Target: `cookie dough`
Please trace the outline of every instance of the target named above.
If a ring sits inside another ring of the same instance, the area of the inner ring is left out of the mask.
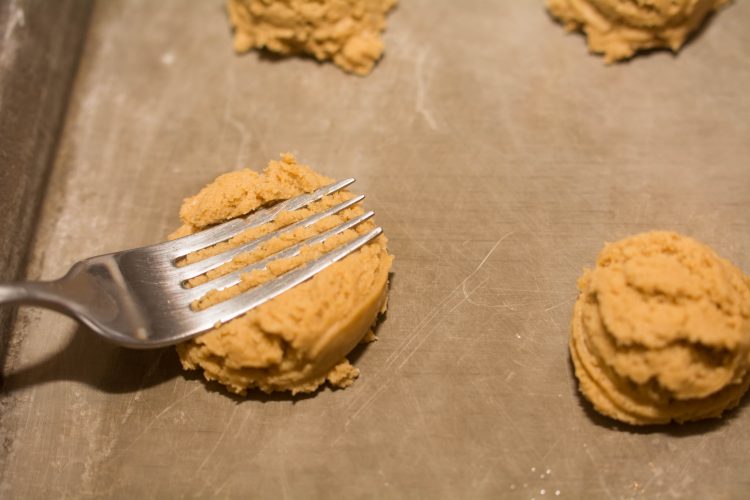
[[[569,346],[580,390],[600,413],[627,423],[637,425],[682,422],[720,416],[726,410],[736,406],[750,384],[750,279],[728,261],[719,257],[708,247],[690,238],[671,232],[650,232],[633,236],[606,246],[599,255],[595,268],[584,272],[578,283],[579,297],[575,305]]]
[[[631,58],[639,50],[662,48],[668,48],[676,52],[682,47],[689,35],[697,29],[708,14],[726,4],[729,0],[546,0],[547,9],[553,16],[562,22],[568,31],[581,30],[587,35],[589,49],[593,52],[604,54],[605,62],[610,63]]]
[[[386,248],[386,238],[382,235],[310,279],[247,313],[177,347],[182,366],[187,370],[201,369],[206,379],[218,381],[234,393],[243,394],[250,388],[257,388],[265,392],[290,391],[294,394],[314,391],[327,381],[334,387],[348,387],[358,375],[358,370],[344,358],[359,342],[371,338],[371,328],[380,313],[385,312],[389,275],[392,259]],[[246,169],[222,175],[195,195],[185,200],[180,213],[183,224],[170,238],[192,234],[209,226],[253,211],[270,203],[312,191],[333,181],[296,162],[292,155],[286,154],[278,161],[271,161],[261,174]],[[269,280],[318,256],[322,253],[373,229],[375,224],[370,220],[327,240],[323,245],[305,247],[298,257],[275,260],[266,269],[245,274],[240,284],[220,291],[211,291],[193,306],[199,309],[213,305]],[[309,227],[298,229],[272,239],[255,250],[238,256],[231,262],[191,281],[188,285],[196,285],[241,268],[365,212],[358,204]],[[250,230],[214,247],[189,255],[186,262],[197,261],[261,236],[331,207],[354,196],[347,191],[341,191],[301,209],[279,214],[274,221]]]
[[[385,29],[385,15],[396,5],[396,0],[228,0],[229,19],[234,31],[234,50],[241,53],[257,48],[283,55],[308,54],[313,56],[319,61],[331,60],[345,71],[363,76],[369,74],[385,49],[379,34]]]

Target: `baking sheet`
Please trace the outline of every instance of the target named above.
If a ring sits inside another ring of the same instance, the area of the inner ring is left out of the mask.
[[[16,0],[0,3],[0,226],[3,235],[0,239],[0,282],[15,281],[21,279],[47,177],[54,158],[55,147],[65,115],[65,107],[76,72],[77,64],[85,37],[88,18],[93,3],[89,0],[59,0],[49,5],[42,5],[29,0]],[[0,362],[4,357],[14,309],[0,306]]]
[[[750,412],[745,404],[721,421],[641,430],[621,427],[595,415],[577,395],[567,353],[567,337],[576,279],[605,242],[655,227],[677,230],[703,240],[746,271],[750,270],[750,121],[749,2],[737,2],[720,15],[677,57],[661,51],[612,68],[587,54],[582,37],[567,35],[546,16],[540,2],[513,2],[405,0],[389,18],[385,59],[367,79],[348,76],[333,66],[303,59],[277,60],[256,55],[234,56],[222,2],[102,1],[96,6],[31,256],[28,278],[55,278],[80,257],[158,241],[177,225],[180,201],[222,172],[244,166],[257,168],[286,150],[330,177],[357,177],[356,191],[366,193],[396,257],[388,316],[378,330],[380,340],[354,353],[362,377],[347,391],[324,390],[309,399],[259,395],[235,399],[195,375],[183,375],[172,349],[137,353],[110,345],[75,323],[52,312],[22,308],[6,361],[1,420],[4,451],[0,460],[0,494],[9,497],[204,498],[208,496],[276,498],[395,497],[626,498],[630,497],[741,498],[750,488],[744,457],[750,443]]]

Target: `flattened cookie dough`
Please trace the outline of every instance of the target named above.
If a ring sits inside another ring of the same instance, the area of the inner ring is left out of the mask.
[[[255,48],[264,49],[283,55],[309,54],[319,61],[331,60],[345,71],[363,76],[369,74],[385,49],[379,34],[385,29],[385,16],[395,5],[397,0],[227,0],[230,22],[234,30],[234,48],[239,54]]]
[[[327,381],[334,387],[348,387],[359,373],[344,357],[360,342],[371,339],[371,328],[380,313],[385,311],[388,286],[388,275],[393,259],[386,249],[386,238],[382,235],[310,279],[251,311],[177,347],[182,366],[187,370],[201,369],[208,380],[216,380],[235,393],[244,394],[250,387],[266,391],[312,392]],[[248,213],[270,203],[312,191],[333,181],[296,162],[292,155],[286,154],[278,161],[271,161],[261,174],[246,169],[222,175],[194,196],[186,199],[180,213],[184,225],[169,237],[173,238],[194,233],[214,224]],[[315,258],[324,252],[371,230],[376,225],[370,220],[327,240],[325,244],[305,247],[299,256],[276,260],[265,269],[245,274],[240,284],[224,290],[210,292],[193,306],[200,309],[225,300]],[[364,213],[362,208],[357,204],[308,228],[297,229],[272,239],[251,252],[238,256],[230,263],[192,280],[191,285],[196,285],[240,268]],[[349,199],[354,195],[341,190],[301,209],[279,214],[274,221],[247,231],[224,243],[187,256],[188,262],[197,261],[276,230]]]
[[[691,33],[695,31],[709,14],[726,4],[729,0],[546,0],[547,9],[556,18],[562,22],[568,31],[581,30],[587,35],[589,49],[595,53],[604,54],[605,62],[610,63],[631,58],[639,50],[662,48],[668,48],[676,52],[681,48]]]
[[[651,232],[636,235],[606,246],[599,255],[595,268],[584,272],[578,283],[579,297],[575,305],[569,346],[580,390],[600,413],[627,423],[637,425],[682,422],[720,416],[724,411],[737,405],[750,384],[750,279],[728,261],[719,257],[708,247],[690,238],[671,232]]]

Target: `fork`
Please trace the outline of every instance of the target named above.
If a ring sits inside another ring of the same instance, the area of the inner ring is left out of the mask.
[[[156,348],[182,342],[245,313],[308,279],[378,236],[383,230],[377,227],[301,266],[241,294],[200,311],[193,310],[191,304],[211,290],[227,288],[241,282],[241,274],[266,267],[272,260],[296,256],[304,246],[318,244],[371,218],[375,213],[370,211],[240,269],[195,287],[187,287],[186,282],[226,263],[239,254],[250,251],[274,237],[301,227],[308,227],[361,201],[365,195],[356,196],[330,208],[237,247],[188,265],[179,266],[178,262],[189,254],[225,241],[248,229],[273,221],[279,213],[298,209],[345,188],[356,180],[349,178],[284,201],[241,218],[236,218],[198,233],[162,243],[89,258],[74,264],[66,275],[57,280],[0,284],[0,303],[26,303],[43,306],[75,317],[91,329],[111,341],[130,348]]]

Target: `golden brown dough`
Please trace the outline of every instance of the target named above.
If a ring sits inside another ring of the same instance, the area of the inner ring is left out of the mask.
[[[585,271],[578,283],[580,294],[574,308],[570,341],[570,350],[580,390],[600,413],[627,423],[638,425],[688,421],[720,416],[725,410],[736,406],[750,384],[750,279],[728,261],[719,257],[708,247],[692,239],[670,232],[651,232],[636,235],[606,246],[600,254],[595,269]]]
[[[243,315],[177,347],[184,369],[202,369],[206,378],[222,383],[232,392],[243,394],[251,387],[266,391],[312,392],[327,380],[334,387],[348,387],[358,375],[358,371],[344,358],[358,342],[369,340],[373,323],[386,306],[388,279],[392,258],[386,248],[386,238],[382,235],[307,281]],[[271,161],[261,175],[247,169],[223,175],[184,202],[180,213],[184,225],[169,237],[174,238],[199,231],[210,225],[248,213],[266,204],[312,191],[333,181],[297,163],[292,155],[286,154],[278,161]],[[299,256],[275,261],[264,270],[245,274],[240,284],[225,290],[211,292],[193,306],[199,309],[218,303],[277,276],[373,228],[375,224],[370,220],[327,240],[323,245],[305,247]],[[191,281],[195,285],[241,268],[266,256],[333,227],[364,212],[358,204],[309,227],[298,229],[270,240],[255,250],[238,256],[231,262]],[[322,211],[352,197],[348,191],[341,191],[301,209],[282,213],[272,222],[245,232],[223,244],[189,255],[187,262],[200,260],[293,223],[314,213]]]
[[[729,0],[546,0],[547,9],[556,18],[562,22],[568,31],[581,30],[587,35],[589,48],[592,52],[604,54],[605,62],[609,63],[631,58],[637,51],[658,48],[668,48],[676,52],[681,48],[690,34],[695,31],[709,14],[726,4]]]
[[[264,49],[283,55],[310,54],[320,61],[330,60],[346,71],[363,76],[370,73],[375,63],[382,55],[384,48],[380,35],[385,28],[385,15],[396,5],[396,0],[228,0],[228,11],[231,24],[234,29],[234,48],[239,54],[255,48]]]

